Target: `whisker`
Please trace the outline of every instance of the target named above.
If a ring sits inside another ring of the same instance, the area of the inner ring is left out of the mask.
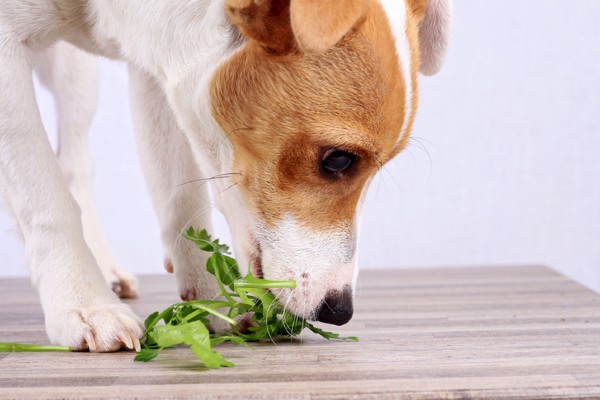
[[[211,203],[204,207],[203,207],[191,216],[180,230],[178,233],[175,243],[176,246],[179,245],[180,241],[182,238],[181,232],[185,232],[190,226],[193,220],[197,218],[201,214],[211,209],[215,208],[215,205]],[[232,183],[232,184],[216,194],[215,193],[215,197],[221,195],[233,187],[237,185],[237,183]]]
[[[395,185],[396,185],[398,189],[402,190],[402,188],[398,182],[395,177],[387,167],[383,167],[382,170],[388,174],[391,178]]]
[[[315,291],[310,291],[309,293],[308,289],[306,290],[310,295],[309,304],[313,304],[314,292]],[[306,318],[303,318],[302,323],[302,332],[306,326]],[[307,315],[306,312],[306,307],[305,307],[303,311],[303,315]],[[301,341],[303,341],[303,337],[301,337]],[[316,318],[317,316],[315,315],[314,317]],[[306,303],[304,304],[306,305]]]
[[[183,237],[181,233],[187,231],[187,230],[191,225],[193,220],[194,220],[200,215],[205,213],[209,210],[210,210],[216,207],[212,204],[208,204],[208,205],[201,208],[196,212],[187,220],[182,228],[177,233],[177,237],[175,242],[175,246],[178,246],[181,240],[183,240]]]
[[[255,129],[248,127],[240,127],[228,132],[224,132],[225,134],[220,143],[221,144],[226,140],[228,139],[231,140],[231,136],[235,135],[233,134],[238,134],[242,131],[252,131]]]
[[[287,323],[285,317],[283,320],[283,326],[287,333],[291,335],[293,333],[293,329]],[[287,310],[287,307],[292,298],[292,293],[290,290],[287,294],[287,298],[284,306],[284,310]]]
[[[269,323],[267,318],[266,323],[267,332],[272,343],[277,346],[277,345],[268,328],[269,327]],[[276,302],[277,301],[273,301],[269,306],[266,314],[268,315],[272,307],[273,308],[275,306]]]
[[[423,150],[426,155],[428,159],[429,167],[429,178],[427,179],[431,178],[433,168],[433,164],[432,159],[430,153],[427,148],[424,144],[423,141],[428,141],[425,139],[413,136],[409,138],[409,143],[414,143],[418,146],[414,146],[419,149]]]
[[[325,306],[326,305],[328,309],[329,307],[330,312],[331,310],[333,314],[334,311],[331,307],[327,302],[325,299],[323,302]]]
[[[229,178],[236,175],[242,175],[241,173],[237,172],[231,172],[229,173],[225,173],[216,175],[212,177],[195,179],[182,183],[176,185],[173,187],[180,187],[189,184],[198,182],[202,182],[204,184],[210,181],[220,179],[224,179]]]

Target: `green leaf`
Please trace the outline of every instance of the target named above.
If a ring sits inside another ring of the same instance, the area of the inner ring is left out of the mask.
[[[199,360],[208,368],[212,368],[231,367],[235,366],[235,364],[225,359],[222,355],[215,351],[211,350],[210,346],[204,346],[198,343],[191,345],[191,349]]]
[[[206,266],[206,270],[212,275],[216,277],[218,281],[217,273],[218,273],[216,265],[216,262],[213,256],[214,256],[214,252],[207,260]]]
[[[253,305],[246,304],[242,303],[237,303],[233,305],[232,305],[229,311],[228,315],[230,318],[234,318],[238,316],[242,316],[247,314],[252,309]]]
[[[190,345],[197,343],[209,343],[209,331],[203,323],[198,321],[177,325],[156,326],[154,335],[156,341],[160,346],[165,348],[184,343]]]
[[[208,252],[215,252],[228,253],[229,249],[229,246],[220,244],[218,239],[213,241],[211,237],[205,229],[198,231],[191,227],[187,231],[181,233],[185,238],[193,242],[201,249]]]
[[[341,334],[325,331],[307,322],[306,321],[305,326],[308,328],[313,332],[320,335],[325,338],[329,340],[335,339],[336,340],[344,340],[359,341],[358,337],[354,336],[351,336],[343,337],[339,335]]]
[[[226,263],[221,267],[223,267],[221,276],[224,284],[230,287],[231,291],[234,289],[232,285],[234,281],[241,278],[241,275],[239,271],[238,265],[236,260],[229,256],[223,255],[223,259]]]
[[[206,230],[197,231],[190,227],[187,232],[183,232],[182,235],[187,239],[193,242],[201,249],[205,251],[211,252],[215,250],[218,250],[219,246],[214,244],[211,239]]]
[[[242,277],[235,259],[227,255],[229,247],[220,243],[218,239],[213,240],[206,230],[197,230],[190,228],[181,235],[194,242],[201,249],[211,253],[207,260],[206,267],[207,271],[214,276],[220,291],[213,296],[220,300],[196,300],[174,304],[160,313],[152,313],[145,321],[146,332],[141,342],[143,350],[135,356],[136,361],[148,361],[156,357],[162,349],[181,344],[188,345],[200,362],[209,368],[229,367],[235,365],[211,348],[227,341],[243,345],[248,342],[270,340],[278,336],[288,337],[298,335],[305,327],[327,339],[359,340],[355,337],[341,337],[337,334],[322,330],[286,311],[269,289],[294,289],[296,285],[295,281],[281,281],[258,279],[249,272],[246,276]],[[210,315],[223,319],[232,325],[232,333],[210,335],[207,327]],[[243,333],[236,328],[234,318],[251,314],[251,326]],[[165,325],[156,325],[162,320]]]
[[[155,319],[159,316],[159,312],[155,312],[148,316],[144,322],[144,325],[146,329],[148,329],[153,325],[155,324]]]
[[[147,333],[141,341],[141,347],[144,349],[159,349],[160,347],[157,343],[154,337],[154,331],[152,331]]]
[[[169,307],[160,315],[164,322],[167,324],[170,322],[173,317],[174,313],[174,307]]]
[[[214,347],[226,341],[227,341],[238,344],[243,346],[248,347],[245,340],[242,338],[238,336],[228,335],[224,335],[222,336],[217,336],[210,339],[211,343],[211,346]]]
[[[134,359],[134,361],[142,362],[146,362],[150,361],[158,356],[161,350],[162,349],[141,349],[136,355]]]

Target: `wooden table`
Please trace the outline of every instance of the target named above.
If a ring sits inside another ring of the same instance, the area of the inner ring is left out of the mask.
[[[183,348],[167,351],[152,363],[134,363],[131,351],[108,354],[68,353],[0,354],[0,398],[212,398],[227,399],[300,398],[313,399],[348,398],[443,399],[501,399],[600,398],[600,296],[545,267],[499,267],[373,271],[362,272],[354,320],[337,331],[360,336],[360,342],[331,342],[307,333],[301,340],[254,345],[249,349],[228,344],[219,350],[238,365],[233,369],[209,370],[200,367],[188,350]],[[43,328],[43,317],[35,295],[26,280],[0,280],[0,341],[47,343]],[[171,276],[150,276],[141,278],[143,296],[130,303],[137,312],[144,316],[175,301],[175,288]]]

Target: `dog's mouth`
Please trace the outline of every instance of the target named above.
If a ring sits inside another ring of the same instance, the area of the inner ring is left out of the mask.
[[[261,248],[259,243],[256,243],[255,251],[251,254],[250,259],[250,266],[252,274],[256,277],[262,279],[264,278],[264,275],[262,265],[262,253]]]

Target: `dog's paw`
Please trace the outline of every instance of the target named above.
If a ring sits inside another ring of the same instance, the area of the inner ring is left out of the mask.
[[[100,268],[107,283],[111,289],[119,298],[126,299],[130,299],[138,297],[139,293],[139,286],[136,277],[122,268],[115,264],[109,265],[100,265]]]
[[[186,244],[188,248],[187,251],[180,251],[165,258],[164,265],[167,272],[174,274],[176,280],[180,298],[185,301],[197,300],[199,299],[204,300],[211,299],[219,292],[219,288],[214,277],[206,271],[206,266],[207,253],[197,250]]]
[[[82,307],[50,313],[46,314],[46,328],[48,336],[53,344],[67,346],[76,351],[105,352],[114,352],[122,348],[140,350],[140,344],[139,339],[143,332],[143,326],[141,321],[127,305],[116,302],[112,304],[98,304],[88,307]]]

